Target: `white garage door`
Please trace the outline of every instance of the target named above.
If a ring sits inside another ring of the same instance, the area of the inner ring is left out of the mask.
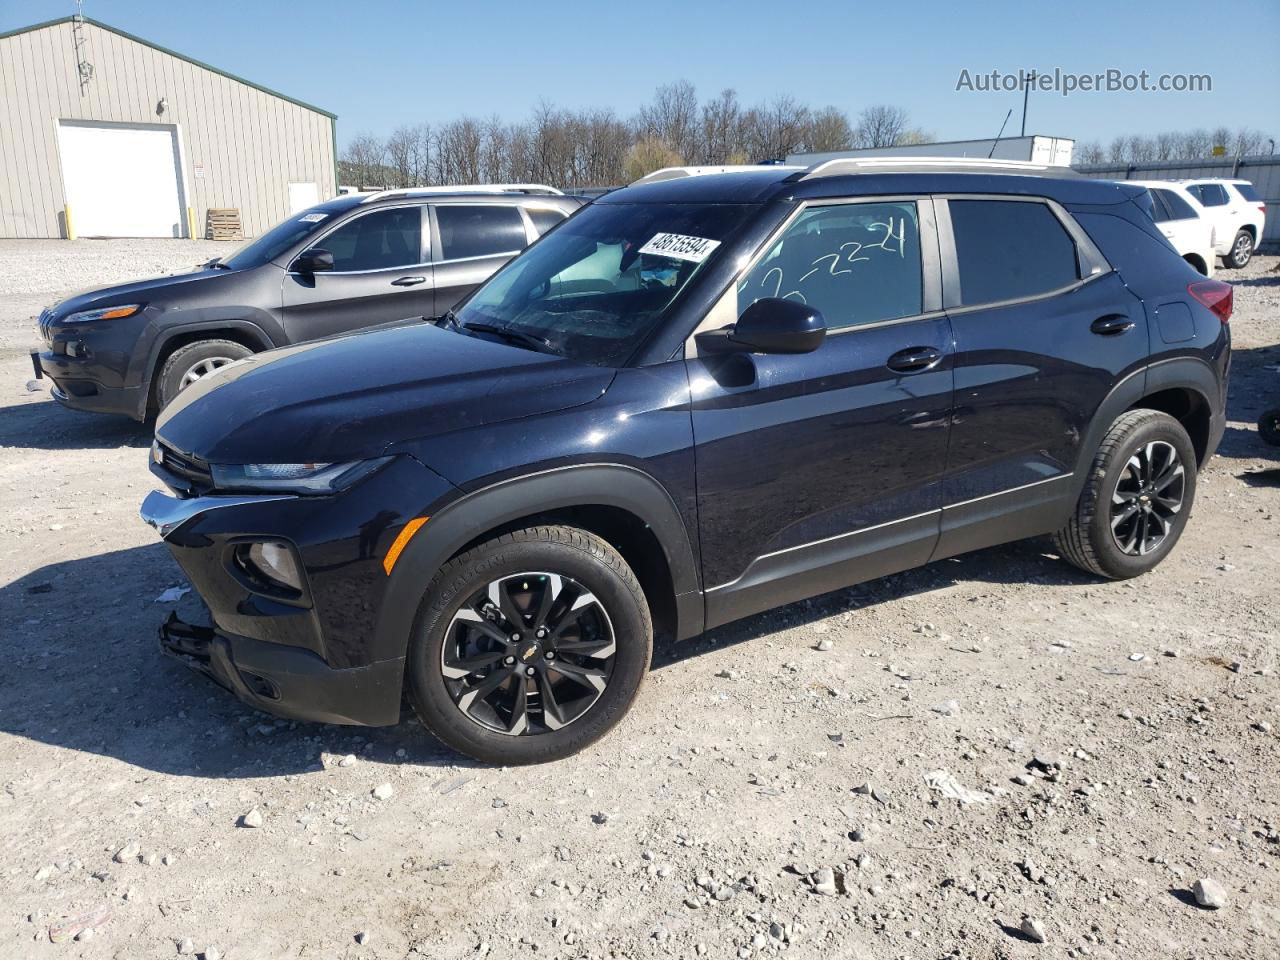
[[[87,124],[64,122],[59,124],[59,141],[67,203],[76,235],[88,237],[183,237],[185,221],[179,182],[175,129],[171,127],[104,123]]]

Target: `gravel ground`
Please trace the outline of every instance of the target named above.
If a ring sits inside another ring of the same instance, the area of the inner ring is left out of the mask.
[[[367,730],[279,722],[253,712],[155,653],[155,629],[175,604],[157,601],[182,575],[135,511],[148,488],[145,427],[58,409],[44,392],[27,393],[29,315],[76,285],[186,266],[224,248],[209,243],[0,242],[0,883],[0,958],[351,958],[869,958],[1272,958],[1280,956],[1280,700],[1276,584],[1280,561],[1280,450],[1260,443],[1252,420],[1280,398],[1280,264],[1274,256],[1220,276],[1237,282],[1230,430],[1202,477],[1194,518],[1176,551],[1155,574],[1125,584],[1095,581],[1052,557],[1042,540],[982,551],[754,617],[679,648],[663,650],[635,710],[609,738],[583,755],[536,769],[478,768],[443,749],[408,719],[395,728]],[[89,914],[90,938],[54,944],[61,919]]]

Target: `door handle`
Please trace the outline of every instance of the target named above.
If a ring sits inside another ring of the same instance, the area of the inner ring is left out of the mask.
[[[1127,315],[1113,314],[1100,317],[1091,324],[1091,331],[1096,334],[1104,336],[1115,336],[1126,332],[1134,327],[1135,323]]]
[[[426,282],[426,277],[422,276],[405,276],[392,281],[392,285],[404,287],[416,285]]]
[[[912,347],[897,352],[886,361],[886,365],[892,370],[902,373],[917,373],[926,371],[938,363],[942,358],[943,354],[939,349],[932,347]]]

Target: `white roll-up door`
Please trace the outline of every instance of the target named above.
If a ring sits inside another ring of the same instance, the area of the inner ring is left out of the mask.
[[[183,237],[186,217],[181,198],[176,131],[174,127],[115,123],[79,123],[63,121],[59,125],[59,143],[66,197],[74,230],[81,237]]]

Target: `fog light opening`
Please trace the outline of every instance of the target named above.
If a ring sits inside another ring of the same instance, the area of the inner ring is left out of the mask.
[[[272,590],[296,597],[302,595],[303,579],[300,567],[292,549],[287,543],[276,541],[258,541],[238,545],[235,554],[238,566],[251,580]]]
[[[253,694],[263,699],[280,700],[280,690],[271,680],[255,674],[241,671],[241,676],[247,687]]]

